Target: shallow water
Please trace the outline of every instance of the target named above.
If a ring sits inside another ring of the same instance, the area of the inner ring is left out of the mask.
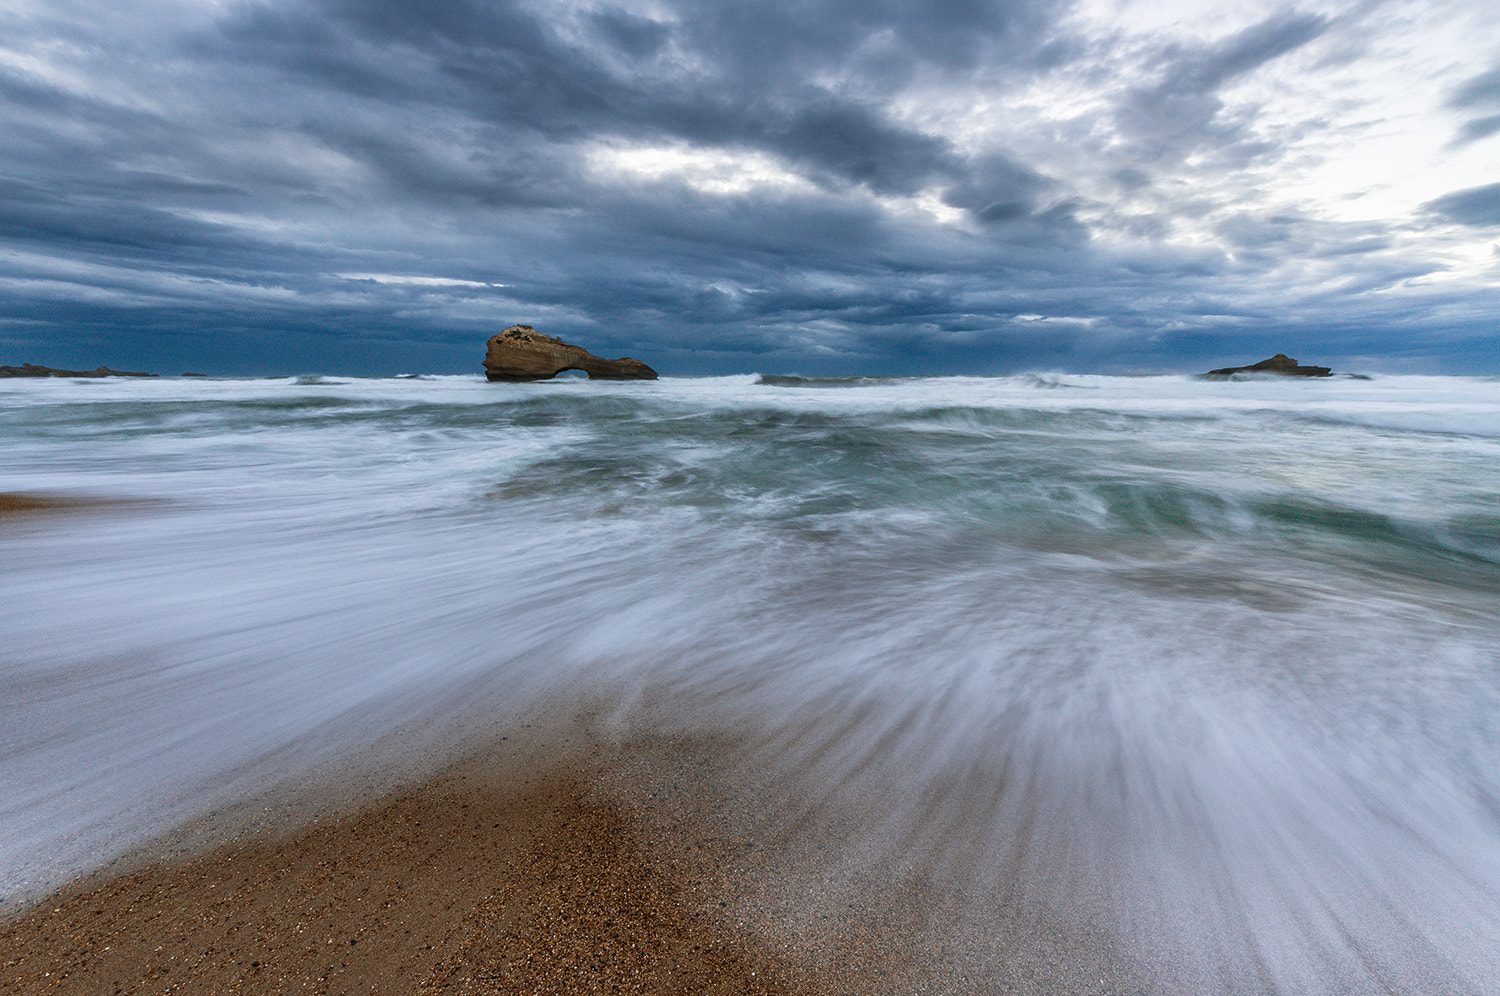
[[[798,819],[837,807],[860,812],[863,844],[984,894],[1018,895],[1102,926],[1162,971],[1162,991],[1486,992],[1500,983],[1500,389],[1497,379],[1400,377],[1306,382],[1047,375],[1006,378],[670,379],[648,384],[487,384],[476,378],[0,382],[1,489],[151,500],[97,513],[14,515],[1,520],[0,899],[31,895],[201,812],[315,767],[353,765],[384,732],[421,719],[407,750],[430,753],[453,724],[503,723],[541,700],[571,695],[609,700],[620,732],[735,732],[746,768],[779,773],[765,809]]]

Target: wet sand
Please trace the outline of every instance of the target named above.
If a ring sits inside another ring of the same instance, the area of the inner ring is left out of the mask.
[[[161,860],[98,885],[57,894],[0,928],[0,987],[15,993],[274,993],[490,993],[785,993],[799,991],[768,953],[747,945],[726,922],[726,910],[692,876],[703,870],[695,855],[649,848],[623,809],[593,791],[596,761],[573,762],[517,780],[495,777],[504,756],[472,760],[363,812],[277,838],[264,832],[183,860]]]
[[[0,492],[0,515],[35,513],[79,512],[91,510],[116,509],[152,506],[156,501],[128,498],[105,498],[74,494],[54,493]]]
[[[384,796],[381,778],[322,772],[204,817],[0,919],[0,990],[21,994],[290,993],[762,994],[991,993],[1138,993],[1146,990],[1106,939],[1086,925],[1058,921],[1037,909],[931,879],[876,843],[874,853],[852,846],[875,799],[788,816],[766,802],[798,798],[775,771],[743,763],[751,752],[731,737],[604,736],[595,721],[607,706],[558,703],[550,719],[492,736],[458,762]],[[102,504],[81,496],[0,494],[0,513],[81,510]]]
[[[817,860],[822,843],[837,854],[837,840],[803,833],[769,840],[752,798],[724,790],[714,744],[664,741],[560,747],[505,738],[437,775],[359,811],[285,832],[243,824],[235,840],[181,854],[183,842],[224,831],[193,828],[117,873],[108,869],[45,899],[0,925],[0,989],[16,993],[622,993],[838,993],[1141,992],[1106,943],[1029,916],[1023,923],[892,875],[891,869]]]
[[[87,500],[75,497],[56,495],[0,492],[0,514],[9,513],[75,509],[85,507],[89,504]]]

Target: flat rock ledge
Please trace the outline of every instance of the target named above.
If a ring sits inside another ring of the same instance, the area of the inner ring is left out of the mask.
[[[1332,375],[1331,368],[1316,366],[1303,366],[1287,355],[1278,353],[1274,356],[1251,365],[1212,370],[1203,376],[1214,378],[1222,378],[1241,373],[1252,373],[1307,377],[1327,377]]]
[[[528,325],[512,325],[488,339],[484,365],[488,381],[532,381],[549,379],[564,371],[581,370],[591,379],[616,380],[656,380],[658,373],[646,364],[629,357],[611,360],[595,356],[583,348],[540,333]]]
[[[105,377],[154,377],[158,375],[150,373],[112,370],[102,365],[91,371],[78,371],[52,368],[25,363],[20,366],[10,366],[0,365],[0,377],[65,377],[82,378]]]

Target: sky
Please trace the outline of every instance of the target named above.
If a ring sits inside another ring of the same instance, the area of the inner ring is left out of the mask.
[[[212,373],[478,373],[488,335],[521,322],[609,357],[633,355],[666,374],[813,373],[1191,372],[1286,352],[1304,362],[1363,372],[1500,373],[1500,5],[1488,0],[1262,2],[1258,0],[594,0],[0,0],[0,362]]]

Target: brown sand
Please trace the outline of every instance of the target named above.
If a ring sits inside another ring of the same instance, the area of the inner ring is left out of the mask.
[[[486,763],[470,762],[370,810],[280,839],[228,844],[184,862],[160,862],[79,893],[61,894],[0,927],[0,989],[17,993],[723,993],[766,994],[798,991],[773,958],[746,945],[724,922],[723,906],[691,894],[670,856],[650,854],[621,808],[591,794],[589,765],[573,765],[506,785]]]
[[[1030,914],[974,908],[972,895],[943,895],[884,869],[808,860],[810,852],[839,852],[836,830],[769,841],[754,798],[722,782],[723,743],[648,740],[612,746],[598,739],[568,746],[560,738],[523,749],[503,739],[415,787],[342,819],[325,819],[279,837],[259,830],[193,855],[158,860],[110,879],[103,872],[0,924],[0,990],[9,993],[414,993],[418,994],[1129,993],[1144,991],[1102,939]],[[191,832],[157,848],[170,854]]]
[[[66,496],[0,492],[0,514],[7,513],[70,509],[84,506],[85,500]]]
[[[0,922],[0,993],[234,993],[611,993],[1140,993],[1139,975],[1093,927],[1022,903],[1003,880],[981,892],[892,857],[901,851],[878,844],[873,855],[850,850],[877,798],[847,811],[824,805],[816,819],[781,820],[766,802],[799,798],[773,767],[745,765],[745,746],[726,739],[637,738],[623,743],[591,732],[594,712],[573,712],[558,721],[520,727],[413,787],[371,803],[372,780],[329,773],[208,817]],[[0,494],[0,513],[84,509],[100,503],[80,496]],[[962,854],[963,839],[954,839],[942,851]]]
[[[0,514],[76,511],[95,509],[149,506],[155,502],[126,498],[103,498],[80,495],[45,493],[0,492]]]

